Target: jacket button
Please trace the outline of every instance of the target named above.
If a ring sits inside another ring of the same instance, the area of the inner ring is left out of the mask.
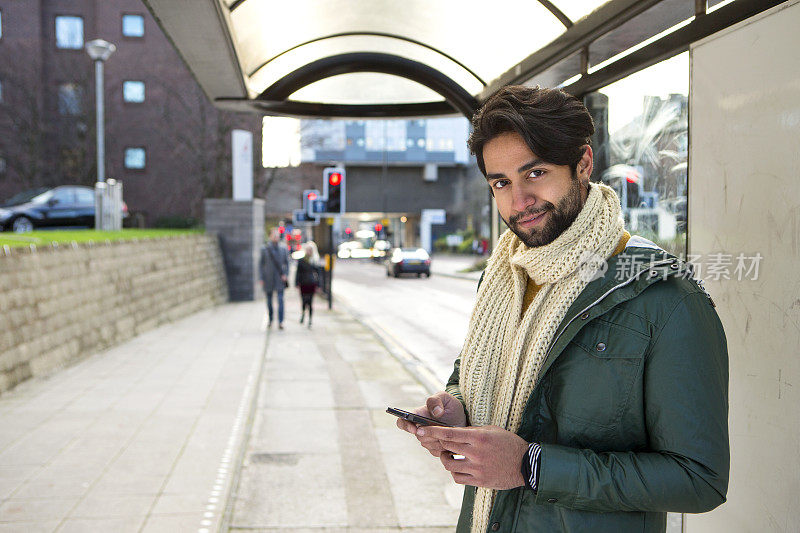
[[[553,504],[558,502],[558,499],[556,498],[550,498],[546,501],[549,503]]]
[[[589,317],[589,314],[590,313],[586,312],[580,315],[580,319],[585,320]]]
[[[498,531],[500,528],[500,523],[498,522],[494,522],[491,526],[491,530],[494,531]]]
[[[602,342],[601,342],[596,345],[596,350],[599,351],[604,351],[606,348],[606,344]]]

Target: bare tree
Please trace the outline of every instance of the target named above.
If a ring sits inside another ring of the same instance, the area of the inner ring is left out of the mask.
[[[7,172],[16,179],[15,190],[66,183],[92,184],[94,180],[95,166],[92,140],[94,132],[94,108],[88,103],[88,85],[91,66],[89,61],[75,65],[56,62],[50,66],[49,76],[67,82],[61,87],[48,87],[42,83],[42,61],[34,46],[24,42],[14,42],[7,45],[12,52],[0,55],[0,77],[3,83],[3,97],[0,106],[0,127],[9,133],[0,136],[0,153],[6,160]]]
[[[42,184],[42,180],[45,173],[44,157],[45,153],[45,141],[48,125],[44,118],[43,101],[40,88],[36,83],[41,69],[40,62],[35,54],[27,54],[25,46],[9,44],[13,52],[0,56],[0,78],[3,84],[3,98],[0,102],[0,118],[0,124],[11,134],[0,136],[0,152],[6,161],[7,172],[18,179],[26,187],[34,187]],[[19,62],[11,59],[25,56],[30,57],[31,61]]]

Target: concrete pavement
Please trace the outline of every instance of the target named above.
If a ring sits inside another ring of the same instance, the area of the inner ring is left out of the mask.
[[[205,311],[149,332],[45,378],[32,379],[0,397],[0,531],[216,531],[221,522],[237,456],[246,436],[245,431],[263,359],[265,337],[261,330],[260,306],[253,304],[232,304]]]
[[[28,381],[0,398],[0,531],[190,531],[415,531],[434,533],[453,530],[461,492],[438,462],[418,446],[416,440],[394,428],[394,418],[383,412],[388,404],[406,409],[420,403],[427,392],[368,329],[343,310],[328,311],[319,299],[313,330],[298,325],[299,297],[292,291],[288,292],[286,329],[265,331],[263,301],[224,305],[161,327],[44,378]]]
[[[289,295],[286,330],[271,333],[254,425],[246,453],[230,524],[230,531],[340,531],[375,532],[408,531],[431,533],[453,531],[462,492],[436,460],[419,447],[414,438],[397,430],[394,418],[384,412],[389,405],[408,409],[420,404],[427,393],[370,331],[343,310],[328,312],[319,300],[311,331],[298,324],[297,294]]]

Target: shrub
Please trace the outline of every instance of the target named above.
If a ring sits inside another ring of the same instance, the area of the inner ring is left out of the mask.
[[[194,218],[181,215],[168,215],[160,217],[155,221],[154,226],[156,228],[164,228],[187,229],[200,227],[200,224],[198,220]]]

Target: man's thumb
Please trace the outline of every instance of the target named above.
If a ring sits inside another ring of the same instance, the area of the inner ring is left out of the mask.
[[[438,417],[444,414],[444,409],[442,401],[439,397],[430,397],[427,402],[427,407],[429,411],[434,417]]]

